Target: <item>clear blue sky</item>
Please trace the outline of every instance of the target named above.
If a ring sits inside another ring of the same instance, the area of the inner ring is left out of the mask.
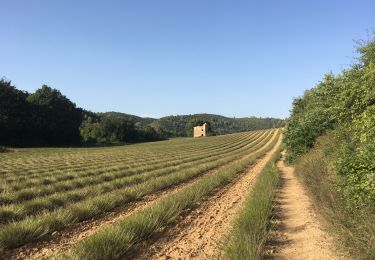
[[[233,117],[258,116],[287,117],[293,97],[302,95],[304,90],[312,87],[329,71],[336,73],[350,64],[356,56],[354,40],[368,39],[370,33],[375,27],[375,0],[310,1],[298,0],[293,1],[187,0],[78,1],[0,0],[0,77],[4,76],[12,81],[18,88],[32,92],[44,84],[58,89],[79,106],[97,112],[116,111],[145,116],[159,117],[174,114],[190,114],[202,112],[220,114]]]

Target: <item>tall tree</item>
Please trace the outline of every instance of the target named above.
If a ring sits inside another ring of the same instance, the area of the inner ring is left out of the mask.
[[[0,144],[9,145],[23,145],[26,141],[28,135],[29,123],[30,122],[28,113],[29,109],[29,104],[25,101],[29,93],[18,90],[13,86],[12,87],[11,82],[4,79],[0,79]]]
[[[38,138],[41,143],[56,145],[75,144],[80,142],[80,136],[79,127],[83,119],[83,113],[82,109],[76,107],[76,105],[63,95],[59,90],[50,88],[46,85],[44,85],[34,93],[26,98],[32,105],[34,127],[33,130],[33,135]]]

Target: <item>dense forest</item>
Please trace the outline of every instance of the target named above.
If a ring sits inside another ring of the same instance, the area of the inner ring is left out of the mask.
[[[336,229],[341,232],[340,239],[346,239],[346,246],[354,251],[355,255],[366,258],[375,258],[375,243],[374,239],[375,229],[374,215],[375,211],[375,40],[367,41],[360,43],[358,47],[359,57],[357,62],[337,75],[327,74],[317,86],[305,92],[303,96],[294,100],[291,115],[286,124],[285,141],[288,151],[289,160],[295,163],[297,172],[305,178],[307,184],[315,195],[321,210],[325,209]]]
[[[278,127],[283,124],[283,120],[270,118],[243,118],[237,119],[214,115],[204,114],[180,116],[170,116],[159,119],[145,118],[117,112],[95,113],[78,107],[58,90],[45,85],[33,93],[18,90],[9,80],[0,79],[0,145],[5,146],[66,146],[87,144],[133,142],[137,142],[161,140],[170,137],[176,137],[191,136],[193,127],[204,122],[210,125],[211,135],[222,134]]]
[[[0,145],[7,146],[61,146],[80,145],[84,143],[107,143],[130,142],[151,141],[164,139],[164,136],[158,133],[156,129],[148,125],[142,124],[135,124],[134,117],[126,118],[115,113],[111,113],[105,114],[95,113],[79,108],[58,90],[44,85],[32,94],[16,89],[8,80],[0,79]]]
[[[97,116],[115,116],[124,118],[126,120],[134,121],[136,126],[144,126],[148,125],[155,129],[165,137],[185,137],[193,135],[193,127],[205,123],[209,124],[210,128],[210,135],[219,135],[231,133],[264,129],[275,128],[283,126],[285,120],[274,118],[260,118],[256,117],[242,118],[230,118],[218,115],[210,114],[203,114],[181,115],[163,117],[159,119],[145,118],[118,112],[109,112],[105,113],[98,113]]]
[[[246,131],[272,128],[279,127],[283,125],[283,120],[279,119],[271,118],[259,118],[255,117],[243,118],[230,118],[218,115],[208,114],[195,114],[193,115],[185,115],[169,116],[161,118],[153,123],[160,125],[164,129],[168,136],[192,136],[193,127],[200,124],[204,123],[204,122],[209,124],[211,129],[211,134],[215,135],[219,135],[237,132],[241,132]]]

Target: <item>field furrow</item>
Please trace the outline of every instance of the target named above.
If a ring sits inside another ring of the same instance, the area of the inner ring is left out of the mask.
[[[33,248],[34,252],[39,249],[44,250],[43,242],[28,243],[49,237],[63,244],[63,248],[70,244],[69,236],[81,233],[81,238],[88,236],[95,226],[102,227],[96,223],[112,223],[116,217],[121,218],[137,209],[144,207],[165,196],[195,182],[205,176],[220,172],[222,168],[244,158],[257,153],[267,144],[271,142],[274,131],[269,130],[244,133],[198,140],[191,140],[187,142],[179,140],[171,145],[166,142],[160,142],[159,146],[169,149],[158,159],[158,144],[142,145],[136,149],[130,146],[128,151],[116,147],[112,149],[120,153],[141,152],[143,148],[149,151],[154,150],[148,165],[144,161],[134,165],[145,165],[145,167],[134,168],[127,172],[111,172],[113,178],[105,178],[93,181],[83,185],[70,186],[65,190],[56,188],[54,184],[64,182],[60,180],[44,188],[40,183],[34,182],[35,198],[24,198],[18,201],[4,203],[0,208],[1,225],[0,236],[0,248],[6,255],[17,255],[17,252],[27,252],[28,248]],[[65,180],[65,183],[78,183],[78,181],[87,180],[88,176],[81,176],[77,174],[72,179]],[[28,163],[44,161],[41,156],[34,159],[29,158]],[[106,148],[101,148],[109,151],[108,156],[113,156],[113,150]],[[167,154],[171,155],[172,161],[165,162]],[[78,153],[68,152],[66,156],[70,157]],[[13,174],[15,179],[19,178],[17,171]],[[10,248],[18,247],[26,245],[18,249],[10,250]],[[179,144],[187,150],[182,149],[180,154]],[[5,195],[9,190],[3,191],[0,195]],[[54,151],[52,161],[56,163]],[[66,169],[66,164],[62,163],[62,168]],[[106,172],[100,175],[108,176]],[[194,152],[198,147],[200,151]],[[82,232],[88,229],[87,233]]]
[[[165,160],[165,158],[158,159],[158,161],[150,161],[148,165],[134,165],[129,169],[125,169],[116,167],[115,169],[107,169],[107,171],[96,171],[94,175],[93,172],[77,174],[74,176],[70,175],[68,180],[51,183],[47,185],[43,183],[36,184],[31,188],[24,188],[20,191],[4,192],[0,194],[0,204],[12,204],[30,200],[36,197],[46,196],[62,192],[66,192],[72,190],[79,190],[89,186],[92,187],[96,184],[109,183],[107,182],[116,181],[121,178],[130,177],[142,173],[151,172],[162,169],[164,170],[188,163],[190,162],[202,160],[202,158],[210,158],[215,157],[232,152],[237,151],[244,147],[249,145],[249,143],[256,139],[261,133],[257,133],[249,136],[243,140],[234,144],[230,144],[223,148],[218,148],[213,151],[209,150],[194,156],[182,157],[175,160]]]
[[[194,143],[181,144],[181,146],[170,145],[160,145],[157,150],[149,148],[142,148],[142,145],[136,149],[132,147],[126,150],[123,148],[114,148],[116,151],[105,149],[97,151],[85,150],[73,155],[61,153],[56,156],[54,152],[47,154],[41,158],[39,153],[38,157],[31,160],[27,158],[35,154],[21,153],[14,156],[5,156],[0,158],[2,166],[0,173],[3,177],[4,182],[0,185],[4,189],[3,185],[7,185],[16,184],[14,189],[25,188],[21,184],[28,183],[36,184],[35,180],[51,176],[55,177],[59,182],[59,175],[63,175],[62,179],[66,178],[67,173],[74,172],[81,174],[91,170],[109,170],[112,168],[130,168],[136,165],[147,164],[153,160],[163,160],[181,157],[185,155],[198,154],[203,151],[215,150],[222,147],[233,144],[245,139],[249,133],[243,133],[236,136],[232,136],[227,139],[219,138],[212,144],[206,144],[198,142]],[[172,152],[176,148],[178,152]]]
[[[220,258],[220,251],[224,237],[229,231],[233,221],[238,214],[245,200],[251,191],[251,188],[255,180],[270,159],[277,150],[281,144],[281,138],[279,138],[275,146],[246,171],[247,172],[232,183],[223,188],[202,203],[193,210],[187,213],[179,219],[177,224],[170,227],[140,246],[139,245],[137,253],[133,252],[133,258],[140,259],[164,259],[168,258],[177,259],[183,258],[210,259]]]
[[[185,186],[173,194],[168,194],[165,198],[161,198],[158,202],[149,206],[115,222],[108,227],[100,228],[97,232],[85,239],[76,246],[70,252],[68,256],[64,255],[64,257],[82,257],[86,259],[108,259],[122,255],[128,251],[138,240],[143,238],[167,224],[178,216],[185,208],[189,208],[216,189],[228,183],[257,159],[273,148],[279,139],[280,133],[278,132],[273,135],[274,137],[265,144],[257,152],[250,154],[243,159],[227,165],[218,170],[215,174],[205,176],[188,186]],[[113,242],[113,246],[108,244],[109,240]],[[102,249],[107,252],[101,252]]]
[[[87,199],[91,200],[102,195],[108,196],[119,190],[135,188],[132,186],[140,185],[148,180],[157,181],[164,176],[174,175],[183,176],[180,174],[186,170],[191,172],[191,168],[197,163],[193,161],[181,165],[148,172],[141,173],[130,177],[118,178],[111,182],[107,182],[97,185],[92,185],[84,189],[79,188],[72,191],[68,191],[44,198],[43,197],[30,201],[15,205],[0,207],[0,216],[2,216],[3,221],[19,220],[27,216],[36,214],[43,210],[51,210],[60,208],[70,204],[74,204]],[[209,156],[199,161],[198,162],[209,167],[215,167],[229,160],[257,147],[268,138],[270,138],[270,134],[266,135],[262,134],[257,140],[249,139],[251,142],[242,147],[241,147],[234,151],[229,151],[223,158],[222,154],[214,156]],[[199,166],[196,170],[200,170]]]

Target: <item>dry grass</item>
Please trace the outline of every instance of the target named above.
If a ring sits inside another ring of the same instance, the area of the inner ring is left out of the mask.
[[[303,182],[314,200],[314,206],[319,210],[317,210],[326,222],[326,225],[336,239],[337,245],[341,248],[343,252],[347,252],[355,259],[375,259],[375,221],[373,209],[367,208],[359,208],[355,210],[346,210],[346,204],[342,199],[340,193],[335,185],[339,180],[340,176],[337,176],[334,172],[330,170],[322,150],[319,148],[310,151],[297,161],[295,167],[297,175]]]

